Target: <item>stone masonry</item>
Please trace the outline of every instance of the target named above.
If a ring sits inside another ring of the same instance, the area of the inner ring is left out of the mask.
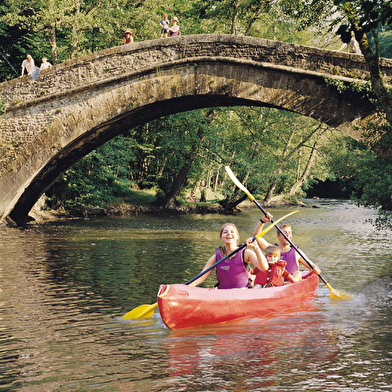
[[[19,224],[24,223],[31,208],[46,189],[66,170],[78,160],[105,142],[124,131],[159,117],[183,111],[212,106],[250,105],[275,107],[309,116],[336,128],[356,139],[361,138],[361,128],[368,120],[377,120],[378,114],[368,101],[347,102],[325,83],[325,78],[337,79],[345,83],[367,81],[368,75],[363,56],[248,37],[225,35],[195,35],[147,41],[111,48],[57,65],[45,71],[35,80],[25,77],[0,84],[0,102],[7,108],[0,121],[0,220],[10,219]],[[385,82],[392,84],[392,60],[381,59]]]

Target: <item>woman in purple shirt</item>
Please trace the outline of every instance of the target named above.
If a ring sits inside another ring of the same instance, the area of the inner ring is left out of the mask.
[[[268,264],[265,257],[262,253],[257,241],[252,241],[254,238],[250,238],[246,241],[247,247],[254,249],[246,249],[238,252],[230,258],[222,262],[216,266],[216,273],[218,281],[218,289],[246,288],[249,284],[249,275],[247,266],[251,263],[256,267],[262,270],[268,270]],[[233,251],[238,248],[239,234],[235,224],[227,223],[222,226],[219,238],[223,241],[224,245],[215,250],[215,254],[210,257],[203,270],[204,271]],[[192,286],[196,286],[203,282],[211,273],[212,269],[190,284]]]
[[[173,17],[172,21],[172,25],[173,26],[169,27],[169,33],[170,37],[177,36],[179,36],[180,35],[179,30],[180,28],[178,24],[177,25],[178,19],[177,17]]]

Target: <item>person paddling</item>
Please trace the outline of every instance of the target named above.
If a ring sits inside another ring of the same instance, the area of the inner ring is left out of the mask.
[[[231,257],[216,266],[216,273],[219,289],[245,288],[249,287],[249,265],[251,263],[260,270],[264,271],[268,269],[268,264],[266,259],[261,251],[257,241],[253,241],[253,237],[246,240],[247,247],[254,249],[245,249],[236,253]],[[207,269],[233,251],[238,248],[239,234],[235,225],[231,223],[227,223],[222,226],[220,233],[220,238],[224,245],[216,249],[215,254],[211,256],[204,267],[203,271]],[[200,284],[209,276],[213,269],[211,269],[189,285],[196,286]]]
[[[305,266],[309,269],[311,269],[307,262],[306,262],[290,244],[278,229],[277,233],[277,237],[279,242],[278,246],[281,253],[280,258],[287,262],[286,270],[292,275],[296,281],[302,280],[302,276],[299,267],[300,263]],[[267,212],[260,221],[256,227],[253,234],[256,237],[262,230],[264,223],[271,222],[273,216]],[[284,233],[291,242],[292,240],[292,229],[290,225],[286,224],[279,227]],[[268,246],[273,245],[267,242],[262,236],[256,239],[260,248],[264,251]],[[313,271],[318,275],[322,272],[316,264],[310,262],[313,267]]]

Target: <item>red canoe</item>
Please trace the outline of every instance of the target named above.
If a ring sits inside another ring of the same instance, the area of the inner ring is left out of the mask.
[[[279,287],[255,289],[231,289],[225,290],[194,287],[181,284],[161,285],[158,294],[158,303],[159,311],[164,322],[169,329],[181,329],[228,322],[241,319],[260,318],[273,313],[279,313],[302,305],[307,301],[315,297],[318,289],[319,278],[310,271],[303,274],[303,281]]]

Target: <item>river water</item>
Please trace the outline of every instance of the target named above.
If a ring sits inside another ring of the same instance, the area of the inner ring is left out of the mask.
[[[377,232],[364,220],[375,217],[374,211],[358,207],[347,201],[307,200],[308,208],[302,208],[284,222],[293,225],[293,240],[322,270],[322,275],[333,288],[353,294],[351,301],[337,301],[330,298],[328,289],[321,281],[317,298],[305,307],[277,317],[188,330],[171,331],[166,328],[157,311],[150,319],[125,321],[119,317],[140,304],[154,304],[160,283],[182,283],[197,275],[219,244],[219,229],[226,220],[236,223],[243,241],[250,236],[262,213],[257,209],[246,210],[235,216],[213,214],[166,217],[144,216],[122,218],[82,219],[31,225],[23,230],[0,227],[0,391],[240,391],[392,391],[392,244],[389,232]],[[294,209],[269,209],[276,220]],[[276,240],[275,229],[264,236],[270,243]],[[203,285],[212,286],[216,282],[212,273]]]

